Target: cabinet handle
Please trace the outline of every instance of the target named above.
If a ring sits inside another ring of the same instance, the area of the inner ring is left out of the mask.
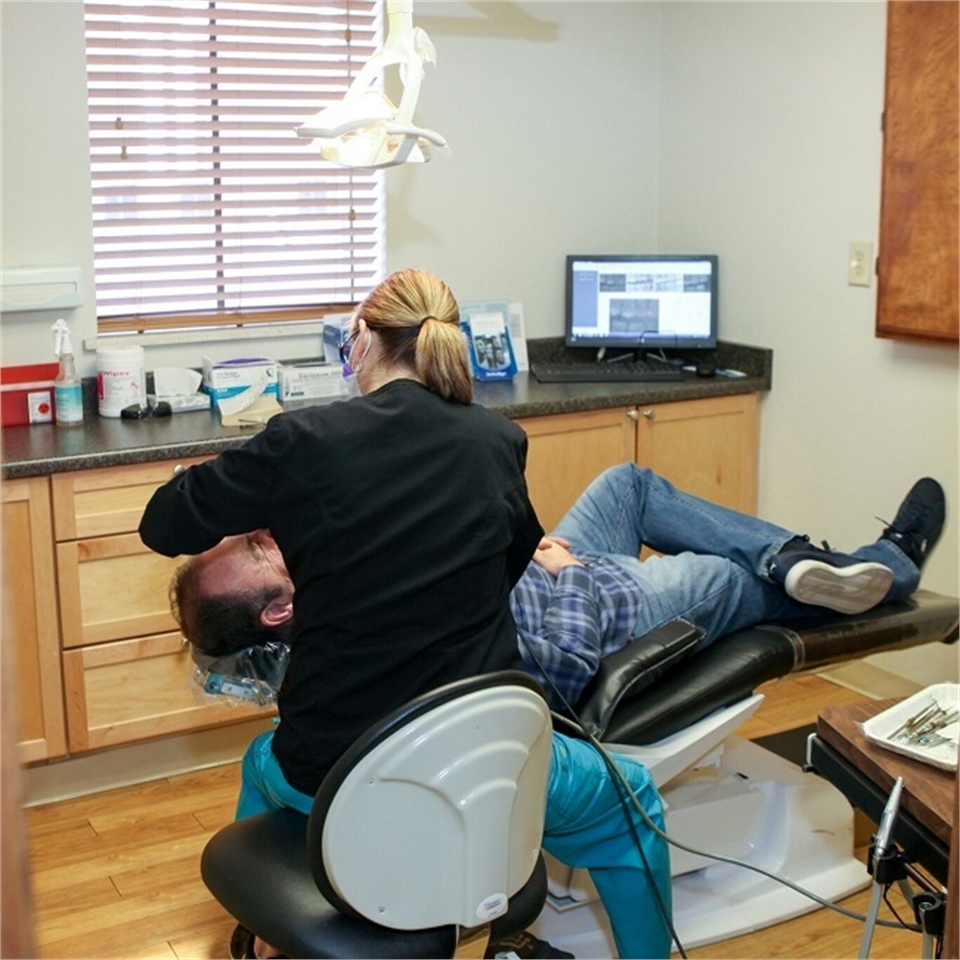
[[[638,412],[634,409],[629,409],[627,412],[627,416],[632,420],[637,421],[638,419]]]
[[[175,476],[183,472],[186,468],[181,464],[176,464],[172,469],[173,476]]]
[[[656,413],[654,409],[647,409],[642,412],[645,419],[651,420],[655,420]]]

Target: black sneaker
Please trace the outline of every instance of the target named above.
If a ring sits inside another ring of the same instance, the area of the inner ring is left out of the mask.
[[[940,537],[945,519],[945,496],[941,485],[933,478],[922,478],[915,483],[901,504],[894,520],[882,533],[881,539],[891,540],[920,570]]]
[[[233,960],[250,960],[250,958],[255,958],[254,945],[254,934],[242,925],[238,924],[235,928],[231,936],[229,951],[229,957]]]
[[[556,948],[547,942],[536,937],[527,931],[523,931],[487,945],[485,956],[489,960],[496,958],[503,960],[546,960],[550,957],[558,960],[573,960],[574,955]]]
[[[814,546],[805,538],[798,537],[786,543],[770,562],[768,573],[771,580],[782,585],[788,596],[801,603],[825,607],[841,614],[859,614],[874,607],[884,599],[893,581],[893,571],[880,563],[860,561],[853,557],[832,551],[825,542],[824,548]]]
[[[256,960],[255,945],[255,935],[251,931],[238,923],[231,936],[229,951],[229,957],[233,960]]]

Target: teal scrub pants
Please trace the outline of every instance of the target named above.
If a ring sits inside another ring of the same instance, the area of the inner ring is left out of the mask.
[[[671,890],[668,846],[631,807],[630,816],[646,860],[640,855],[625,810],[611,776],[598,752],[589,744],[554,733],[542,847],[567,866],[587,868],[610,920],[620,958],[670,958],[671,936],[663,911],[671,911]],[[243,758],[241,787],[237,810],[237,819],[287,806],[309,815],[314,798],[295,789],[285,780],[271,748],[273,731],[255,737]],[[662,803],[649,772],[638,762],[616,754],[615,761],[650,819],[663,830]]]
[[[631,819],[643,852],[641,857],[625,810],[604,760],[590,744],[555,733],[542,847],[567,866],[587,868],[610,920],[618,953],[621,958],[669,958],[671,951],[671,932],[663,913],[671,916],[671,888],[668,844],[652,831],[631,806]],[[616,754],[613,759],[646,813],[662,831],[664,827],[662,803],[649,771],[638,761]]]

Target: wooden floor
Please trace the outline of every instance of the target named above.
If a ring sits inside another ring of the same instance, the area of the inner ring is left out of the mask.
[[[232,818],[239,779],[239,765],[234,764],[31,809],[26,813],[32,862],[36,953],[41,958],[225,958],[233,922],[209,896],[198,876],[198,857],[209,836]],[[688,951],[691,958],[856,958],[863,925],[822,908],[808,915],[744,937]],[[814,722],[821,707],[864,698],[815,676],[799,675],[761,687],[768,699],[739,732],[751,739]],[[870,958],[920,957],[922,943],[918,934],[877,928]],[[869,889],[844,901],[845,906],[866,914]]]

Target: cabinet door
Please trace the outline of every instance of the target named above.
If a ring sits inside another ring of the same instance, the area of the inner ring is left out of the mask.
[[[65,751],[62,680],[60,666],[56,587],[48,478],[39,477],[2,482],[2,541],[3,643],[9,646],[16,683],[10,686],[18,699],[17,708],[20,759],[25,763],[61,756]]]
[[[640,406],[637,421],[637,463],[649,467],[681,489],[707,500],[750,514],[756,513],[759,427],[759,403],[757,393]]]
[[[878,267],[877,335],[886,337],[956,343],[958,339],[958,179],[958,32],[960,25],[957,0],[926,2],[887,2],[887,48],[880,237]]]
[[[275,710],[224,698],[208,698],[194,685],[190,652],[179,633],[174,632],[65,651],[63,655],[65,681],[68,692],[67,714],[70,751],[84,751],[194,730],[258,716],[273,717]]]
[[[136,531],[146,504],[157,488],[169,480],[177,470],[209,458],[197,458],[70,472],[52,475],[52,485],[55,534],[58,541],[102,536]]]
[[[531,499],[544,530],[551,531],[584,489],[603,469],[634,460],[635,434],[634,422],[625,408],[609,409],[522,419],[517,421],[528,435],[529,443],[526,476]]]

